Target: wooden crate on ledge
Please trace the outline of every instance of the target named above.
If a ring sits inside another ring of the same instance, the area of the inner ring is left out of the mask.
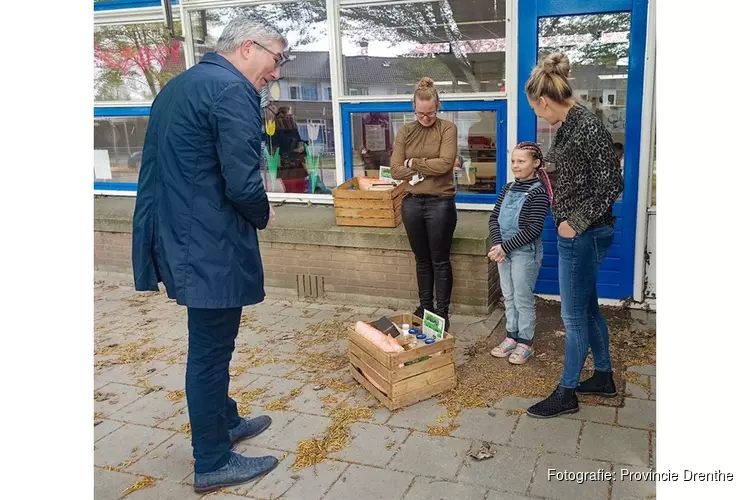
[[[402,183],[398,186],[385,190],[376,189],[370,190],[360,188],[360,179],[364,179],[362,185],[371,182],[377,182],[379,178],[364,178],[356,177],[336,187],[332,192],[337,225],[347,226],[378,227],[395,228],[401,224],[401,203],[405,193],[406,183]]]
[[[446,331],[444,339],[429,345],[424,345],[399,353],[386,353],[349,327],[348,335],[350,370],[352,376],[376,398],[391,411],[414,404],[455,388],[457,384],[454,356],[455,338]],[[421,319],[410,314],[406,314],[389,318],[397,325],[405,324],[421,325]],[[399,365],[425,357],[430,355],[429,359],[403,366]]]

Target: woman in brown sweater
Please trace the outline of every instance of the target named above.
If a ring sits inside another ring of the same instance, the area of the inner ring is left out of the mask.
[[[420,304],[414,314],[421,317],[425,309],[435,312],[446,320],[446,331],[449,326],[448,320],[453,281],[450,253],[453,236],[457,220],[453,168],[457,155],[457,127],[453,123],[436,117],[441,102],[431,78],[423,78],[419,83],[414,94],[413,103],[417,120],[403,125],[397,134],[391,161],[391,174],[394,179],[407,181],[407,193],[402,202],[402,218],[412,250],[415,255]]]

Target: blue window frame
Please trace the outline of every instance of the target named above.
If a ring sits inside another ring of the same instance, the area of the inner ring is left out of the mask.
[[[616,202],[613,210],[616,217],[614,244],[606,260],[602,263],[597,284],[599,298],[624,299],[632,297],[633,292],[638,189],[642,102],[645,65],[648,0],[522,0],[519,4],[519,47],[518,70],[520,88],[538,61],[538,18],[619,13],[626,12],[631,14],[630,22],[627,96],[625,142],[624,192],[621,200]],[[543,234],[544,254],[543,262],[535,292],[543,294],[559,295],[556,232],[552,219],[548,217]],[[518,98],[518,141],[536,140],[536,117],[524,98]]]
[[[101,0],[94,2],[94,11],[100,11],[120,9],[126,9],[148,7],[161,7],[161,0]],[[170,2],[174,5],[179,4],[179,0],[173,0]]]
[[[109,118],[132,117],[137,117],[150,116],[150,106],[130,107],[104,106],[96,106],[94,109],[94,118]],[[137,183],[110,181],[94,181],[94,191],[110,191],[133,192],[137,192]]]
[[[496,160],[497,164],[495,194],[489,194],[457,193],[456,202],[463,203],[494,204],[497,199],[497,195],[506,181],[507,157],[507,132],[506,128],[507,118],[507,103],[503,99],[493,101],[448,101],[441,103],[441,110],[449,112],[466,111],[494,111],[496,115]],[[350,179],[354,176],[353,169],[352,114],[367,113],[413,113],[412,102],[379,102],[376,103],[341,104],[345,179]]]
[[[150,112],[150,106],[129,107],[123,106],[120,107],[116,106],[108,106],[104,105],[94,107],[94,118],[115,117],[138,116],[149,116]]]

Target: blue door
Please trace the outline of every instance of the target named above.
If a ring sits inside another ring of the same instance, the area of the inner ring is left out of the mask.
[[[554,52],[565,52],[571,60],[571,84],[575,96],[597,114],[611,133],[616,146],[622,145],[624,192],[615,205],[615,241],[608,257],[602,264],[598,279],[598,291],[601,298],[626,299],[633,295],[639,159],[647,15],[647,0],[522,0],[519,4],[519,74],[518,141],[533,140],[539,142],[546,153],[551,145],[555,130],[534,115],[523,94],[523,87],[532,69],[543,54]],[[543,235],[544,258],[536,293],[559,295],[556,235],[552,219],[548,217]],[[552,166],[553,183],[555,174]]]

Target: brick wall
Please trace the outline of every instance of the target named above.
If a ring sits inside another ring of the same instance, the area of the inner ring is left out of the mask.
[[[132,276],[131,250],[132,240],[132,234],[121,232],[110,232],[94,231],[94,238],[95,247],[94,252],[94,263],[96,271],[105,273],[128,274]]]
[[[297,290],[298,285],[297,275],[322,276],[325,293],[328,298],[344,298],[351,295],[362,295],[387,299],[399,299],[402,305],[404,300],[418,303],[415,261],[412,252],[403,251],[289,244],[285,243],[261,243],[261,247],[267,286]],[[451,258],[454,274],[454,284],[452,300],[457,306],[466,306],[473,310],[485,312],[499,297],[498,275],[496,265],[488,263],[485,257],[453,254]]]
[[[413,255],[410,251],[385,250],[301,244],[261,242],[266,287],[269,293],[279,292],[285,295],[297,296],[300,287],[298,276],[319,276],[325,294],[323,298],[339,301],[380,305],[397,309],[410,308],[418,303],[415,263]],[[489,263],[483,256],[455,254],[451,258],[454,275],[454,285],[452,300],[454,312],[485,314],[493,309],[500,295],[497,269],[495,263]],[[131,233],[95,231],[95,270],[99,273],[105,273],[119,276],[132,275],[131,256]]]

